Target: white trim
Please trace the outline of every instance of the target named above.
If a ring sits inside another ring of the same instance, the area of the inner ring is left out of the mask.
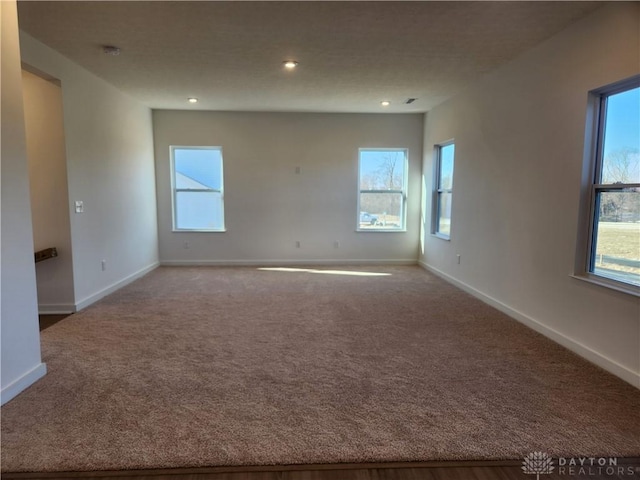
[[[187,232],[187,233],[191,232],[202,233],[226,233],[227,231],[225,228],[221,229],[176,229],[174,228],[170,231],[173,233],[183,233]]]
[[[447,241],[451,241],[451,240],[450,236],[447,236],[443,234],[438,232],[439,233],[431,233],[430,235],[433,237],[441,239]]]
[[[84,299],[76,303],[75,307],[75,311],[79,311],[108,295],[116,291],[150,272],[159,266],[160,262],[154,262],[154,263],[144,268],[101,290],[84,298]]]
[[[635,372],[598,352],[572,339],[552,328],[545,325],[539,321],[515,309],[484,293],[421,261],[417,261],[420,266],[458,287],[489,305],[506,314],[523,324],[572,351],[585,359],[615,375],[634,386],[640,389],[640,372]]]
[[[5,387],[0,392],[0,404],[3,405],[13,399],[19,394],[44,376],[47,372],[46,363],[39,363],[39,364]]]
[[[161,260],[160,266],[245,266],[249,267],[270,266],[296,266],[319,265],[335,266],[336,265],[397,265],[401,266],[418,264],[416,259],[382,260],[358,260],[354,259],[350,260],[329,260],[325,259],[317,260],[302,259],[274,260],[191,260],[187,261],[183,260]]]
[[[364,233],[362,232],[371,233],[405,233],[407,232],[406,228],[402,229],[383,229],[373,228],[369,229],[365,228],[359,228],[354,232],[359,233]]]
[[[40,315],[63,314],[73,314],[76,310],[76,304],[38,304],[38,312]]]
[[[640,297],[640,288],[632,284],[614,280],[615,279],[610,279],[601,275],[591,273],[589,274],[580,274],[582,275],[572,274],[568,275],[572,278],[610,289],[630,295],[637,297]]]

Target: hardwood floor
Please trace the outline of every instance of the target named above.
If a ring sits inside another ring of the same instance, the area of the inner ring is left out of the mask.
[[[534,475],[526,475],[521,471],[521,461],[501,461],[497,462],[438,462],[422,463],[414,467],[403,464],[386,464],[348,465],[344,468],[333,465],[322,465],[274,467],[226,467],[191,469],[174,469],[143,471],[101,472],[33,473],[2,473],[3,479],[58,480],[98,479],[103,480],[528,480],[536,479]],[[541,480],[569,480],[573,478],[579,478],[591,480],[615,480],[640,479],[640,458],[621,458],[618,465],[625,470],[622,475],[606,475],[569,473],[556,470],[551,474],[540,475]]]

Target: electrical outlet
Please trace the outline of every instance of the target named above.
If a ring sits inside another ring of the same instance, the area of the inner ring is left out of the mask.
[[[297,248],[301,248],[301,243],[300,241],[296,241],[295,243],[295,247]]]
[[[84,212],[84,208],[83,201],[75,201],[75,213],[82,213]]]
[[[334,243],[334,248],[340,248],[340,242],[337,240],[335,240]]]
[[[102,259],[104,260],[101,260],[101,267],[102,271],[106,271],[107,265],[107,264],[106,260]]]
[[[190,249],[190,245],[188,241],[184,241],[183,246],[184,249]]]
[[[461,264],[461,255],[459,254],[457,254],[457,264]]]

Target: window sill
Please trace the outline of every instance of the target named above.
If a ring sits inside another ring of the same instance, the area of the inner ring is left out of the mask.
[[[225,233],[226,229],[217,230],[213,230],[191,229],[172,229],[173,234],[174,233]]]
[[[597,285],[630,295],[637,297],[640,297],[640,287],[630,285],[600,276],[591,274],[571,274],[570,277],[578,280]]]
[[[441,239],[445,241],[451,241],[450,236],[448,236],[438,233],[432,233],[431,236],[434,237]]]
[[[356,229],[357,234],[358,233],[406,233],[407,229]]]

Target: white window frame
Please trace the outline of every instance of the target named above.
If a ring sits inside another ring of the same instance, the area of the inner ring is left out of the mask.
[[[640,74],[630,78],[589,92],[585,141],[585,151],[583,179],[583,187],[581,191],[580,217],[576,253],[575,269],[572,277],[625,293],[640,297],[640,287],[629,283],[600,275],[594,272],[596,240],[596,219],[599,214],[599,194],[604,192],[619,191],[630,188],[640,188],[640,183],[601,184],[604,144],[604,130],[606,119],[606,104],[608,97],[629,90],[640,87]]]
[[[451,183],[451,188],[446,189],[442,188],[441,164],[442,158],[441,153],[443,148],[451,145],[455,145],[455,139],[451,139],[434,145],[434,155],[435,159],[434,166],[434,183],[432,205],[432,217],[431,234],[444,240],[450,241],[451,237],[453,214],[450,218],[450,227],[449,234],[443,233],[440,230],[439,214],[440,208],[440,199],[442,194],[449,193],[451,196],[451,202],[453,206],[453,192],[455,169],[455,153]]]
[[[224,190],[224,160],[223,151],[221,146],[216,146],[170,145],[170,169],[172,200],[172,232],[226,232],[225,221]],[[221,156],[220,176],[221,180],[220,185],[220,189],[176,189],[175,150],[212,150],[219,151]],[[213,192],[221,194],[221,209],[222,227],[218,229],[186,229],[177,227],[177,194],[182,191],[195,192]]]
[[[357,188],[358,193],[357,198],[357,208],[356,231],[370,233],[401,233],[406,232],[406,219],[408,191],[408,185],[409,149],[401,147],[391,147],[387,148],[358,148],[358,165]],[[361,179],[361,152],[371,152],[373,151],[386,152],[404,152],[404,158],[403,183],[402,190],[364,190],[360,189]],[[402,203],[401,210],[401,228],[386,228],[366,229],[360,228],[360,216],[361,208],[360,201],[362,193],[395,194],[401,194]]]

